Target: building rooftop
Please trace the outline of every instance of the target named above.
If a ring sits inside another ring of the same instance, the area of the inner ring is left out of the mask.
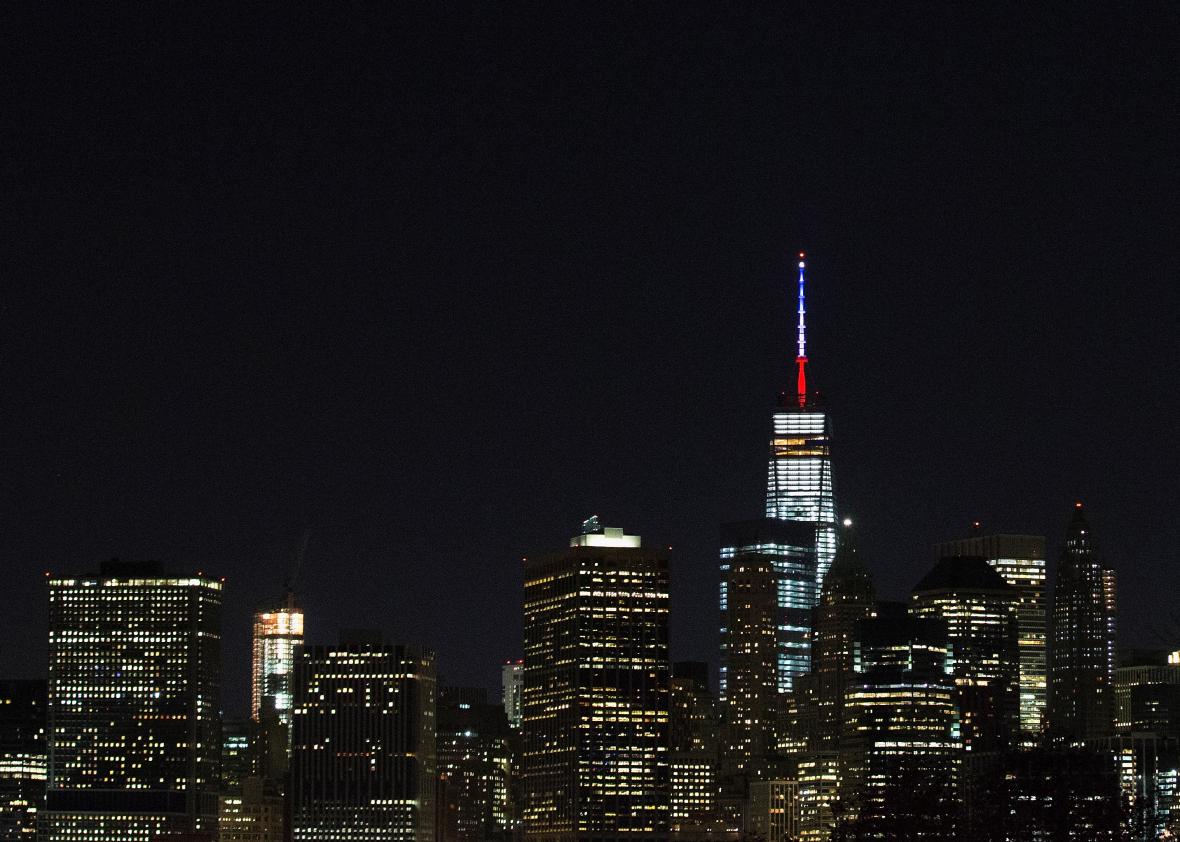
[[[941,559],[929,573],[913,588],[913,593],[942,590],[994,590],[1007,591],[1011,589],[999,573],[994,570],[982,556],[949,556]]]

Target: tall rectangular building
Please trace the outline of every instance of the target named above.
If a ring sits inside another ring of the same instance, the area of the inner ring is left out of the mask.
[[[741,565],[751,570],[763,563],[767,566],[773,579],[770,609],[774,615],[771,619],[774,629],[772,682],[775,694],[790,692],[797,677],[809,671],[811,662],[811,614],[818,597],[815,572],[817,555],[814,530],[805,524],[771,518],[725,524],[721,528],[721,653],[720,694],[723,702],[728,702],[731,674],[744,647],[737,644],[740,603],[732,601],[732,573]]]
[[[385,644],[377,633],[346,633],[338,646],[301,647],[296,654],[294,732],[289,793],[294,842],[345,840],[352,842],[434,842],[436,771],[436,673],[433,653],[417,647]]]
[[[511,748],[512,734],[502,705],[489,703],[486,688],[450,687],[439,690],[437,725],[437,761],[440,783],[438,812],[443,818],[443,825],[436,829],[436,838],[441,842],[485,842],[489,840],[508,840],[511,836],[512,811],[510,802]]]
[[[604,528],[592,517],[566,550],[525,560],[524,629],[525,663],[523,710],[525,797],[523,816],[526,839],[546,842],[629,840],[654,842],[668,837],[670,801],[668,750],[669,690],[668,627],[669,570],[667,554],[642,548],[639,536],[624,535],[622,529]]]
[[[1066,542],[1057,568],[1053,602],[1049,711],[1049,728],[1053,736],[1070,744],[1091,743],[1109,736],[1114,722],[1113,686],[1115,633],[1115,593],[1114,572],[1099,561],[1091,530],[1082,510],[1081,503],[1077,503],[1067,531]]]
[[[524,667],[523,658],[513,661],[509,661],[502,665],[501,671],[502,689],[502,704],[510,727],[517,729],[521,728],[522,714],[522,698]]]
[[[48,767],[46,731],[46,682],[39,680],[12,680],[0,682],[0,842],[11,842],[15,840],[33,840],[36,834],[38,814],[44,807]]]
[[[181,577],[166,575],[158,564],[107,562],[96,575],[49,578],[49,675],[48,680],[49,786],[41,836],[47,842],[152,842],[158,835],[216,833],[218,791],[222,582],[200,574]]]
[[[296,647],[304,640],[304,613],[298,605],[292,592],[288,591],[283,599],[256,610],[253,619],[252,684],[251,688],[252,716],[257,722],[260,716],[266,697],[273,699],[274,710],[282,724],[291,729],[293,698],[292,682]]]
[[[1048,611],[1047,607],[1045,538],[1041,536],[999,534],[980,535],[942,543],[935,547],[937,557],[964,556],[983,557],[1017,593],[1016,610],[1018,628],[1020,729],[1026,745],[1041,732],[1046,709],[1048,688]]]

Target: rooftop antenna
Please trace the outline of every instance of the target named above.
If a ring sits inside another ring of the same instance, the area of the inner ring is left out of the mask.
[[[806,375],[805,367],[808,360],[806,355],[805,292],[805,254],[800,251],[798,265],[798,312],[797,335],[797,399],[799,407],[805,407],[807,402]]]

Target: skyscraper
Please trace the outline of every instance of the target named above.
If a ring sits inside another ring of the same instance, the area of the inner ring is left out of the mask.
[[[673,676],[671,680],[669,736],[671,783],[671,830],[682,835],[700,834],[717,819],[717,772],[719,741],[719,716],[714,698],[709,689],[707,664],[699,662],[679,662],[673,665]]]
[[[46,682],[39,680],[0,681],[0,841],[7,842],[14,840],[33,840],[36,834],[38,815],[44,806],[47,780],[47,741]]]
[[[773,417],[773,433],[771,441],[766,506],[767,517],[806,523],[815,532],[816,560],[816,596],[834,559],[838,543],[837,513],[832,475],[830,419],[816,395],[808,392],[806,377],[806,340],[804,272],[805,262],[801,253],[798,265],[796,388],[793,394],[785,389]]]
[[[440,688],[437,723],[437,759],[440,782],[441,814],[446,821],[435,837],[442,842],[483,842],[511,839],[510,773],[511,769],[510,739],[512,735],[502,705],[489,703],[486,688]]]
[[[253,630],[252,717],[258,720],[265,696],[273,697],[275,711],[282,723],[290,728],[292,719],[293,693],[292,683],[295,649],[304,640],[304,613],[297,603],[293,592],[288,591],[282,599],[254,612]]]
[[[1028,743],[1041,732],[1047,703],[1048,651],[1048,618],[1046,588],[1045,540],[1042,536],[996,534],[991,535],[978,534],[964,539],[937,544],[936,552],[939,557],[960,556],[982,556],[1017,593],[1016,611],[1019,639],[1019,659],[1020,725],[1024,741]]]
[[[222,582],[199,574],[181,577],[166,575],[157,563],[104,562],[97,575],[49,578],[49,679],[48,690],[50,781],[42,837],[50,842],[152,841],[158,834],[216,832],[219,735]]]
[[[768,518],[722,525],[721,541],[721,694],[723,713],[724,771],[727,775],[745,771],[751,761],[762,759],[775,752],[779,695],[793,690],[796,679],[809,670],[811,613],[815,600],[815,531],[807,524]]]
[[[814,675],[816,716],[820,742],[833,744],[839,741],[843,732],[843,707],[848,684],[854,678],[861,623],[875,615],[875,593],[870,573],[859,558],[850,527],[844,529],[836,558],[825,579],[819,603],[815,610],[815,627],[813,633],[812,669]]]
[[[523,818],[526,839],[548,842],[627,839],[642,842],[668,838],[670,800],[668,756],[669,676],[668,645],[668,556],[662,552],[643,549],[639,536],[625,535],[622,529],[603,528],[591,517],[566,550],[525,560],[524,629],[525,673],[523,712],[525,795]]]
[[[1071,743],[1097,740],[1107,735],[1112,728],[1114,708],[1112,693],[1115,636],[1114,572],[1100,563],[1089,526],[1079,502],[1075,507],[1056,574],[1053,602],[1049,713],[1050,732],[1056,737]]]
[[[522,701],[522,695],[524,672],[524,663],[522,658],[514,661],[508,661],[503,664],[501,670],[502,694],[502,703],[509,725],[516,730],[521,727]]]
[[[911,597],[911,611],[918,617],[937,618],[945,622],[954,678],[955,699],[959,707],[964,747],[968,751],[996,750],[1008,747],[1019,734],[1019,661],[1017,603],[1019,595],[982,557],[952,556],[944,558],[914,587]]]
[[[849,683],[845,703],[845,733],[842,746],[846,757],[841,797],[857,811],[855,838],[949,839],[954,819],[954,798],[962,746],[947,648],[945,624],[937,619],[910,616],[885,604],[877,617],[863,621],[861,632],[862,667]]]
[[[436,771],[436,680],[434,654],[418,647],[386,644],[379,633],[361,631],[342,634],[340,645],[300,647],[296,663],[294,725],[290,793],[294,842],[341,840],[352,842],[434,842]]]

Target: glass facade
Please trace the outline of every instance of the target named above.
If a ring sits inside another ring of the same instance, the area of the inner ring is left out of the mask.
[[[831,464],[831,434],[828,414],[811,403],[803,408],[784,404],[774,414],[768,473],[766,517],[807,523],[814,529],[816,553],[815,586],[811,596],[813,604],[838,548],[839,534]]]
[[[295,649],[304,640],[304,613],[297,605],[291,592],[281,603],[255,612],[253,627],[252,715],[255,720],[259,719],[265,697],[273,697],[275,712],[281,722],[290,728],[292,719],[293,695],[292,681]]]
[[[749,642],[738,643],[738,639],[752,634],[773,639],[773,681],[776,693],[792,692],[797,677],[809,671],[811,662],[811,633],[812,609],[819,597],[815,572],[817,560],[816,536],[809,526],[767,518],[723,525],[720,554],[721,661],[720,698],[727,704],[731,673],[743,653],[749,654]],[[732,580],[736,565],[742,565],[742,572],[751,573],[757,565],[757,558],[765,561],[773,578],[774,605],[770,631],[757,627],[765,624],[744,612],[744,603],[731,603]]]

